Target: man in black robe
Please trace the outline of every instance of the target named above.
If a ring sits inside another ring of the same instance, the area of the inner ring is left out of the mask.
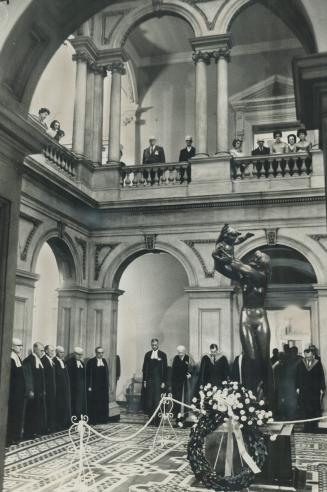
[[[298,363],[297,369],[296,382],[300,415],[301,419],[307,419],[316,418],[321,416],[321,401],[323,397],[325,389],[325,380],[323,368],[321,362],[314,357],[314,354],[310,348],[304,351],[304,359]],[[317,431],[318,425],[318,421],[313,422],[308,422],[304,424],[304,432],[313,432]]]
[[[22,362],[20,356],[23,345],[21,340],[17,338],[13,338],[12,345],[11,359],[10,380],[8,407],[7,434],[6,442],[8,446],[12,444],[18,443],[21,438],[23,423],[24,408],[25,386],[25,377]]]
[[[75,416],[79,419],[81,415],[87,415],[86,387],[86,375],[85,366],[82,360],[84,354],[83,349],[79,347],[75,347],[72,357],[68,359],[66,364],[67,366],[70,381],[71,397],[71,408],[72,416]]]
[[[87,362],[86,370],[88,397],[88,412],[90,423],[96,424],[107,423],[109,415],[108,413],[109,407],[109,373],[107,361],[103,357],[104,352],[103,348],[100,346],[95,348],[95,357],[91,359]]]
[[[71,425],[71,406],[70,383],[68,372],[67,368],[64,363],[64,358],[65,352],[63,347],[59,346],[56,349],[56,355],[53,359],[54,366],[55,370],[56,390],[56,429],[61,430],[65,429]]]
[[[153,338],[151,341],[152,350],[145,354],[143,366],[142,370],[143,374],[143,404],[145,412],[151,417],[157,407],[161,398],[161,393],[165,390],[167,378],[167,358],[166,354],[158,349],[159,343],[157,338]],[[154,424],[158,424],[159,420],[157,417],[153,420]]]
[[[171,379],[172,387],[172,394],[173,398],[186,404],[190,405],[192,396],[191,380],[195,365],[194,361],[190,357],[186,352],[185,346],[181,345],[177,347],[177,355],[173,358]],[[174,403],[174,414],[175,418],[180,412],[183,415],[190,411],[178,403]]]
[[[44,353],[44,345],[36,341],[33,346],[33,352],[28,357],[24,359],[23,364],[26,381],[26,387],[27,397],[25,413],[24,436],[27,439],[32,439],[45,433],[47,428],[46,415],[46,404],[45,400],[46,394],[44,368],[41,359]]]
[[[217,344],[210,344],[210,354],[203,356],[201,362],[199,374],[199,386],[204,386],[209,383],[213,386],[219,387],[225,379],[226,381],[229,376],[229,366],[226,358],[223,354],[218,352],[218,348]]]
[[[46,402],[47,424],[47,432],[51,433],[55,432],[56,428],[56,392],[55,371],[54,364],[52,360],[55,351],[54,347],[50,345],[46,345],[44,349],[45,353],[41,359],[44,369],[45,380],[46,396]]]

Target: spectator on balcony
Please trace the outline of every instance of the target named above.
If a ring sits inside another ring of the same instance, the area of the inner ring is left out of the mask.
[[[276,130],[273,134],[274,141],[271,148],[272,152],[272,153],[279,154],[285,154],[287,151],[287,144],[283,141],[281,140],[282,136],[282,132],[280,130]]]
[[[311,142],[307,140],[307,130],[302,128],[297,131],[298,142],[296,144],[296,151],[299,152],[305,152],[309,153],[312,147],[312,146]]]
[[[59,141],[65,134],[65,133],[60,127],[60,122],[57,120],[53,120],[50,125],[50,127],[47,131],[48,134],[54,139],[59,142]]]
[[[230,153],[232,157],[232,158],[243,157],[244,157],[244,153],[242,151],[242,140],[238,138],[235,138],[232,143],[232,148],[230,149]]]
[[[252,149],[252,154],[253,156],[262,155],[269,155],[270,153],[270,148],[265,146],[264,145],[264,138],[263,140],[260,136],[257,140],[258,147],[256,147],[253,151]]]
[[[187,161],[193,157],[195,156],[196,150],[194,146],[193,145],[193,141],[191,136],[187,136],[185,137],[186,147],[181,150],[180,153],[179,158],[179,162],[183,162]]]
[[[293,153],[297,152],[296,139],[296,135],[294,134],[289,134],[287,138],[288,142],[287,149],[287,153]]]
[[[50,114],[50,110],[44,107],[43,107],[39,109],[38,114],[37,121],[42,125],[45,130],[48,130],[48,126],[45,120]]]
[[[157,140],[155,136],[151,136],[149,139],[149,147],[145,148],[143,154],[143,164],[165,163],[165,156],[164,149],[156,144]]]

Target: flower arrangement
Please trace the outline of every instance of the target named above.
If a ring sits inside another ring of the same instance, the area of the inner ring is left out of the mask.
[[[188,446],[188,459],[195,476],[208,488],[222,491],[241,490],[249,486],[254,481],[255,475],[260,469],[265,461],[266,451],[263,435],[259,428],[264,424],[273,421],[272,412],[266,410],[264,401],[257,399],[253,392],[237,382],[231,381],[223,381],[222,386],[218,388],[209,384],[199,390],[199,398],[193,398],[192,405],[193,411],[201,413],[198,422],[193,426]],[[222,425],[226,428],[231,426],[238,442],[240,453],[242,449],[244,461],[248,465],[242,466],[240,473],[226,477],[218,475],[207,460],[203,451],[205,437]]]

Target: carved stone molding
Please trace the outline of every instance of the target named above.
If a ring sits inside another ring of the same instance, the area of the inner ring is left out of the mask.
[[[82,251],[82,273],[83,281],[86,277],[86,263],[87,247],[87,243],[85,240],[78,237],[74,237],[76,242],[80,247]]]
[[[99,243],[95,244],[95,251],[94,272],[94,280],[98,280],[99,278],[100,272],[104,262],[108,256],[118,244],[118,243]],[[101,261],[100,257],[100,253],[105,247],[107,250],[106,254],[103,257]]]
[[[37,219],[26,214],[22,212],[21,211],[20,216],[21,218],[33,224],[33,226],[27,237],[22,252],[21,250],[20,258],[22,261],[26,261],[29,248],[29,247],[34,236],[36,232],[36,231],[42,222],[41,220]]]
[[[202,268],[205,278],[213,278],[215,274],[215,269],[209,271],[201,254],[195,246],[195,244],[215,244],[217,240],[213,239],[206,239],[204,240],[184,240],[183,242],[189,246],[194,253],[198,259],[202,267]]]
[[[192,53],[192,59],[195,64],[196,64],[200,61],[203,61],[206,65],[210,65],[211,60],[212,56],[212,52],[206,51],[196,51]]]
[[[327,250],[327,235],[325,234],[315,234],[313,235],[309,235],[309,237],[316,241],[326,252]]]
[[[265,229],[266,238],[267,242],[267,245],[275,245],[277,244],[278,236],[278,232],[279,228],[268,228],[270,229]]]
[[[144,240],[145,248],[148,250],[153,251],[155,248],[157,234],[144,234]]]
[[[160,11],[163,5],[163,0],[152,0],[153,11],[156,12]]]
[[[57,225],[58,235],[60,239],[63,239],[65,233],[66,225],[65,223],[61,221],[57,221]]]
[[[107,70],[112,72],[113,73],[118,73],[121,75],[127,74],[126,73],[126,69],[123,62],[119,61],[115,61],[117,62],[113,62],[107,66]]]

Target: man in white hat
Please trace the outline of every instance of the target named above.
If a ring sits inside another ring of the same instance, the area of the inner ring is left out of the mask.
[[[72,415],[79,418],[83,415],[87,415],[86,392],[86,373],[85,366],[83,360],[84,350],[80,347],[75,347],[73,351],[73,355],[67,362],[67,367],[70,381],[71,395],[71,409]]]
[[[151,136],[149,139],[149,147],[145,148],[143,154],[143,164],[165,163],[165,156],[164,149],[156,144],[157,140],[155,136]]]
[[[186,147],[181,150],[180,153],[179,158],[179,162],[185,162],[195,156],[196,150],[194,146],[193,145],[193,141],[192,136],[187,136],[185,137]]]
[[[24,400],[25,394],[25,380],[22,362],[20,357],[23,345],[21,339],[17,338],[13,338],[12,343],[11,362],[10,379],[10,383],[8,405],[7,439],[7,445],[16,444],[21,438],[23,423]]]

